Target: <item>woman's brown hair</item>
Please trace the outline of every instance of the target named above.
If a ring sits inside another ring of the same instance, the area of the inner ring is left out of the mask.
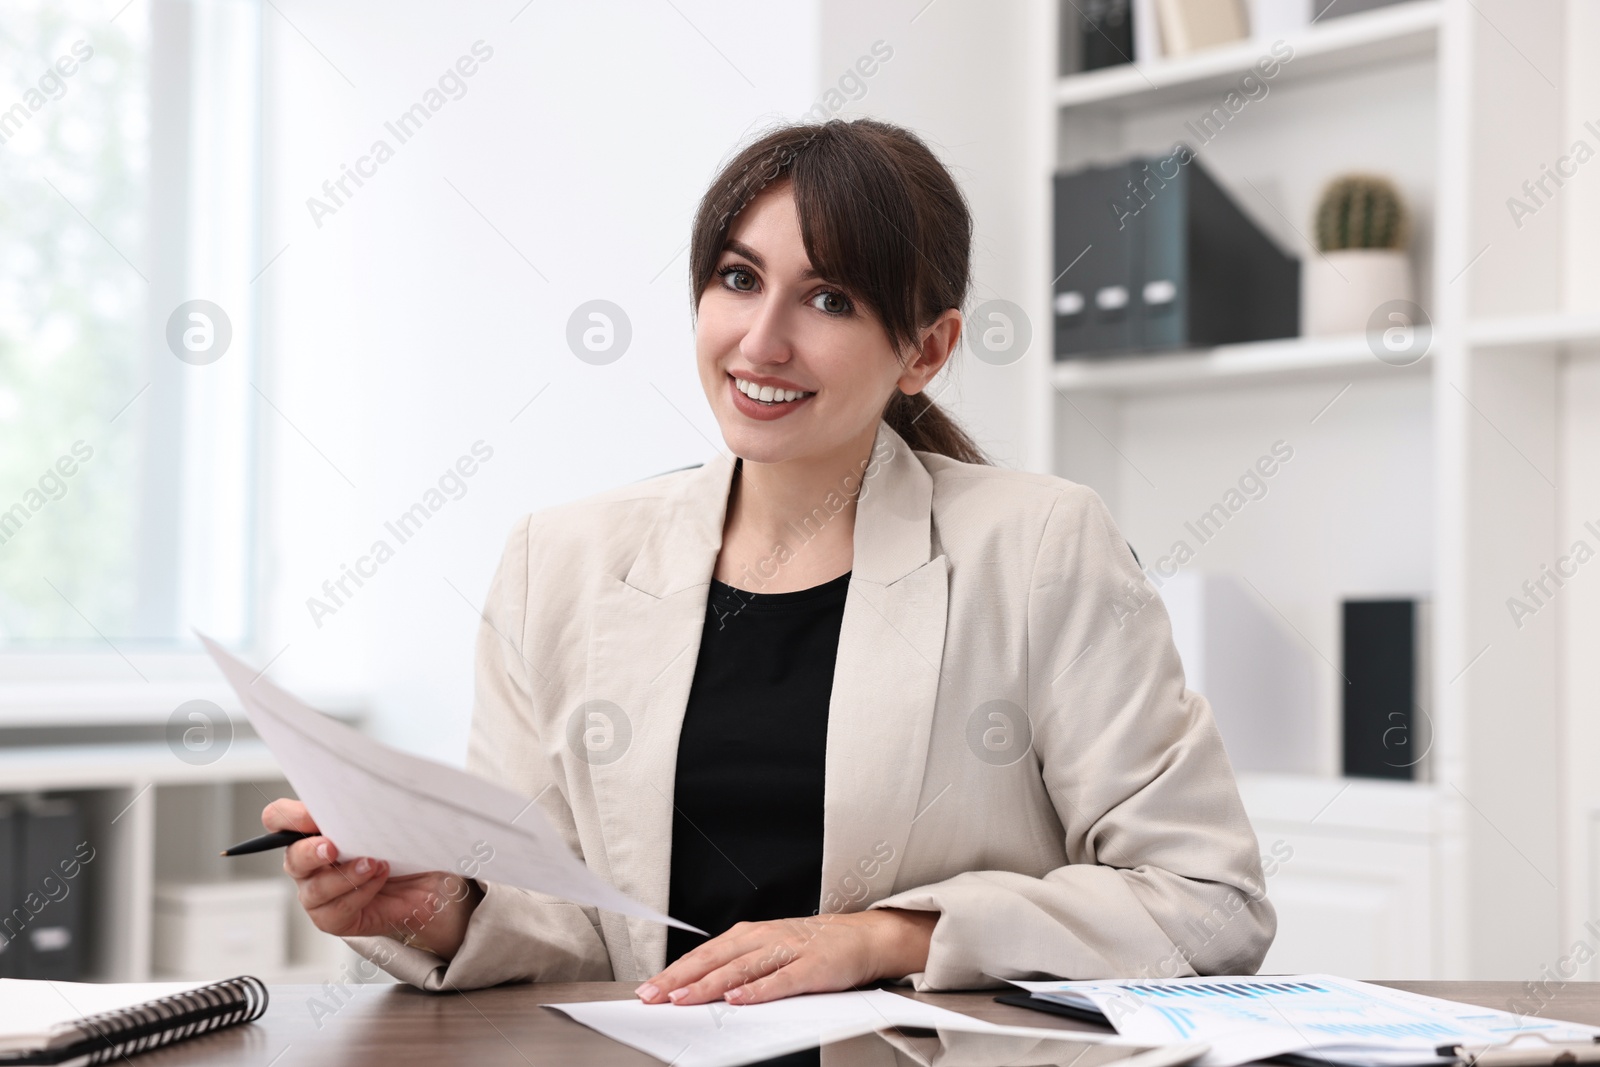
[[[702,198],[693,223],[690,261],[692,310],[711,281],[737,214],[766,187],[785,180],[791,182],[805,250],[813,268],[879,319],[897,352],[916,344],[919,332],[948,308],[962,308],[970,283],[971,216],[964,198],[947,169],[914,133],[889,123],[865,118],[785,125],[772,130],[739,152],[717,175]],[[896,389],[882,416],[913,450],[933,452],[965,462],[990,462],[957,422],[923,392],[910,396]]]

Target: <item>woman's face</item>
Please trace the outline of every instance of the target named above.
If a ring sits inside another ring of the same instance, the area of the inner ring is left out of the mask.
[[[713,275],[698,302],[697,359],[702,383],[729,449],[749,462],[770,463],[870,449],[882,411],[896,387],[913,394],[933,375],[915,359],[902,366],[880,323],[827,280],[813,275],[803,244],[791,184],[785,181],[764,189],[736,218]],[[798,399],[782,400],[797,391]]]

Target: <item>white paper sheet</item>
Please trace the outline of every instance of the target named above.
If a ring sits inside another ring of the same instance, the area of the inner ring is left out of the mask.
[[[880,989],[796,996],[760,1004],[736,1006],[720,1001],[702,1005],[645,1004],[637,999],[545,1004],[606,1036],[677,1067],[731,1067],[897,1026],[1015,1036],[1065,1038],[1076,1042],[1148,1047],[1117,1035],[997,1025]],[[1206,1046],[1189,1042],[1186,1055],[1161,1058],[1163,1063],[1178,1063],[1198,1056]]]
[[[238,696],[251,723],[271,751],[318,826],[345,857],[371,857],[389,862],[393,876],[441,870],[545,893],[564,899],[701,933],[705,933],[636,902],[595,875],[569,848],[532,800],[460,770],[395,750],[309,707],[256,672],[203,634],[199,637]]]
[[[1013,982],[1028,991],[1079,1006],[1091,1005],[1103,1012],[1120,1034],[1154,1045],[1192,1039],[1208,1042],[1212,1050],[1197,1062],[1197,1067],[1229,1067],[1290,1051],[1334,1063],[1389,1067],[1453,1063],[1435,1053],[1444,1044],[1497,1045],[1535,1032],[1554,1042],[1588,1041],[1600,1028],[1521,1015],[1444,1000],[1328,975],[1315,974],[1293,976],[1230,976],[1140,980]]]
[[[44,1048],[61,1027],[88,1016],[135,1006],[157,999],[204,986],[206,982],[111,984],[8,979],[0,979],[0,1052]]]

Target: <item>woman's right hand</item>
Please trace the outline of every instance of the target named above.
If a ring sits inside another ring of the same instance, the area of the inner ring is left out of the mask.
[[[337,936],[390,936],[450,960],[461,947],[471,914],[484,894],[475,881],[440,870],[390,878],[388,863],[365,857],[342,859],[335,844],[321,835],[294,842],[285,850],[284,869],[296,882],[299,902],[318,929]],[[319,835],[318,828],[302,802],[284,798],[269,803],[262,813],[263,826],[269,831],[294,830]]]

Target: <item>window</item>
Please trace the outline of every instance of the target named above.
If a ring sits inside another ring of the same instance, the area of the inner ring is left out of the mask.
[[[254,444],[255,281],[259,268],[259,8],[255,0],[134,0],[122,9],[80,0],[10,0],[0,27],[0,300],[0,650],[123,651],[187,646],[196,627],[233,642],[250,634]]]

